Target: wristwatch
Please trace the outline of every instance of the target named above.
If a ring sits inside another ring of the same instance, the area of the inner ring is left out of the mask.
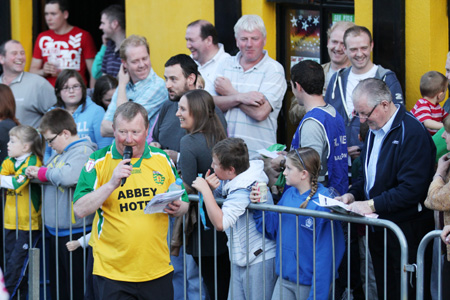
[[[367,201],[369,202],[368,203],[369,207],[372,211],[373,212],[375,212],[374,201],[375,200],[371,199]]]
[[[286,159],[284,159],[280,161],[280,170],[283,171],[284,171],[285,167]]]

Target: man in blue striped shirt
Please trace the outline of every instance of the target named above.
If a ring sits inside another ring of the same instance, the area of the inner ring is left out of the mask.
[[[162,105],[168,98],[168,94],[164,80],[156,75],[152,68],[150,58],[148,41],[142,36],[132,35],[123,41],[120,47],[120,55],[122,62],[118,76],[119,83],[106,112],[101,125],[101,132],[102,136],[113,137],[113,118],[117,107],[129,101],[133,101],[143,106],[147,110],[149,122],[149,128],[152,128]]]

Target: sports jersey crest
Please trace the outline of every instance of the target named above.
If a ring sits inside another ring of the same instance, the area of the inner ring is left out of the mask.
[[[163,185],[165,180],[165,178],[161,173],[157,171],[153,171],[153,178],[156,184]]]
[[[25,182],[23,181],[27,178],[23,175],[19,175],[17,181],[19,183]]]
[[[90,158],[85,164],[85,171],[89,173],[92,171],[95,165],[95,163],[94,159],[92,159]]]

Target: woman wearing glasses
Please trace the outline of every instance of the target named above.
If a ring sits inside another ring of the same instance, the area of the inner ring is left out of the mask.
[[[64,109],[71,113],[77,125],[78,136],[81,138],[88,136],[92,142],[96,144],[98,150],[111,144],[113,138],[107,137],[102,137],[100,133],[100,128],[101,122],[105,113],[104,109],[100,106],[94,103],[86,94],[86,86],[81,76],[77,71],[66,69],[61,72],[56,79],[55,88],[55,92],[57,99],[56,105],[49,110],[54,109],[56,106]],[[44,162],[46,162],[54,152],[52,152],[51,148],[47,145],[44,157]]]
[[[279,216],[277,212],[265,211],[265,231],[268,238],[276,240],[277,244],[276,255],[276,274],[279,276],[271,299],[281,299],[280,292],[283,299],[328,299],[333,278],[337,278],[337,272],[345,250],[345,240],[340,222],[319,218],[314,218],[307,216],[298,216],[298,222],[295,214],[281,214],[281,227],[279,223]],[[333,197],[328,189],[318,182],[319,171],[321,166],[319,154],[312,148],[306,147],[291,151],[287,154],[284,172],[286,183],[292,187],[285,191],[278,205],[290,207],[329,212],[329,210],[319,206],[314,202],[318,202],[319,194]],[[261,210],[254,210],[253,215],[258,231],[262,232],[263,219]],[[253,188],[250,198],[254,203],[259,197],[259,192]],[[333,268],[333,255],[335,260],[334,271]]]

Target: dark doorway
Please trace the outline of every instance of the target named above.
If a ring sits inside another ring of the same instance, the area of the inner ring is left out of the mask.
[[[306,0],[291,0],[287,1],[279,0],[269,0],[272,2],[277,2],[282,4],[277,4],[277,61],[281,63],[285,68],[285,72],[288,83],[288,87],[278,119],[278,125],[277,140],[281,143],[285,144],[289,147],[299,121],[292,123],[289,118],[289,109],[294,98],[290,88],[290,70],[297,58],[291,49],[296,42],[292,36],[296,36],[296,31],[291,30],[292,26],[304,29],[303,26],[304,21],[310,26],[306,26],[307,33],[301,39],[310,39],[314,36],[315,51],[305,55],[307,59],[313,59],[322,64],[328,62],[329,58],[327,48],[327,30],[331,26],[335,15],[349,16],[354,14],[354,3],[350,0],[335,1],[329,0],[318,0],[314,1]],[[318,24],[312,33],[311,31],[313,22],[310,22],[317,18]],[[299,17],[296,12],[301,13],[302,17]],[[308,15],[308,22],[305,20]]]

